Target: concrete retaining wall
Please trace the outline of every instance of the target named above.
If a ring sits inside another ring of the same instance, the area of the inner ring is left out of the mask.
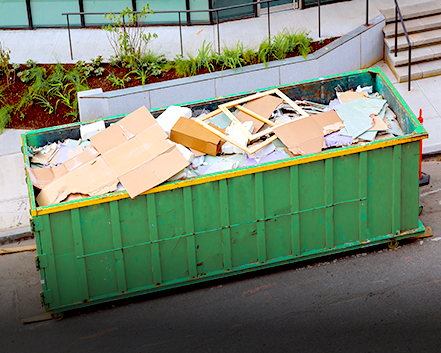
[[[347,72],[369,67],[383,58],[383,36],[382,29],[385,24],[385,18],[381,15],[370,21],[371,25],[367,27],[361,26],[338,39],[329,45],[306,57],[297,57],[268,63],[267,68],[262,64],[253,65],[236,70],[228,70],[179,79],[141,86],[90,95],[86,95],[79,98],[80,121],[85,121],[122,114],[126,114],[144,105],[149,109],[161,108],[170,105],[179,104],[233,94],[258,89]]]

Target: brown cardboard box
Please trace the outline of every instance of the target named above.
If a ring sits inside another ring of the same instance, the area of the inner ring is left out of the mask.
[[[175,142],[204,153],[214,156],[221,152],[222,139],[193,120],[181,117],[173,127],[171,131],[170,139]]]

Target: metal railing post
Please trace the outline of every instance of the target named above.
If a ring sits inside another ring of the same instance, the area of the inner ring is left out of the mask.
[[[84,7],[83,0],[79,0],[79,9],[81,13],[85,12],[84,11]],[[84,28],[85,26],[85,18],[84,14],[82,14],[80,16],[81,27]]]
[[[408,64],[408,91],[411,91],[411,45],[409,45],[409,56],[408,61],[409,59]]]
[[[270,23],[270,4],[271,3],[267,2],[267,8],[268,24],[268,34],[269,44],[271,44],[271,40]]]
[[[71,38],[70,25],[69,20],[69,16],[70,15],[66,14],[67,20],[68,33],[69,43],[70,48],[71,60],[73,60],[73,54]]]
[[[182,33],[182,28],[180,12],[178,12],[179,21],[179,25],[180,39],[181,55],[183,58],[183,50]]]
[[[369,0],[366,0],[366,21],[365,26],[367,27],[369,24]]]
[[[398,40],[397,42],[398,30],[398,6],[396,3],[395,10],[395,37],[394,39],[395,41],[394,56],[397,57],[397,46]]]
[[[32,12],[31,9],[30,0],[26,0],[26,6],[28,21],[28,29],[30,30],[34,29],[33,28]]]
[[[221,52],[220,45],[220,40],[219,23],[219,12],[220,11],[216,10],[216,19],[217,27],[218,43],[218,54],[222,53]]]
[[[320,39],[321,37],[321,14],[320,12],[321,4],[320,0],[318,0],[318,35]]]

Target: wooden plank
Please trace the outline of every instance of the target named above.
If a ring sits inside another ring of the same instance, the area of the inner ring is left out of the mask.
[[[251,148],[245,147],[241,145],[231,138],[220,131],[210,126],[210,125],[203,121],[199,120],[196,119],[195,121],[204,127],[218,136],[244,151],[248,154],[252,154],[269,144],[277,139],[276,135],[272,136],[264,141],[256,145]]]
[[[7,248],[0,248],[0,255],[7,254],[23,252],[30,251],[36,251],[36,245],[28,245],[30,246],[26,246]]]
[[[256,145],[251,148],[248,148],[249,152],[251,152],[247,154],[252,154],[256,152],[262,148],[266,146],[274,141],[278,138],[276,135],[274,135],[264,141]]]
[[[243,146],[220,131],[214,128],[205,122],[200,120],[198,120],[196,119],[195,121],[208,130],[212,132],[219,137],[223,139],[237,147],[248,153],[249,151],[249,149],[248,148]]]
[[[230,119],[241,131],[248,139],[249,140],[253,137],[252,133],[247,130],[244,126],[228,109],[229,108],[221,107],[221,109]]]
[[[199,118],[198,118],[194,120],[199,120],[204,121],[213,117],[221,113],[221,110],[219,109],[217,109],[213,111]]]
[[[234,107],[251,116],[269,125],[273,126],[277,125],[275,123],[267,119],[259,114],[252,111],[252,110],[246,108],[246,107],[239,105],[234,106]]]
[[[233,106],[247,102],[270,94],[277,93],[275,92],[279,90],[277,89],[273,89],[266,91],[254,94],[254,95],[249,96],[245,97],[235,100],[222,104],[217,107],[221,108],[223,107],[228,108],[233,107]]]
[[[305,117],[309,116],[309,114],[307,113],[299,106],[292,100],[278,89],[277,88],[275,93],[281,98],[294,109],[300,114]]]
[[[221,108],[222,110],[232,121],[242,132],[248,139],[250,141],[258,139],[264,136],[273,132],[272,127],[262,131],[255,134],[253,134],[247,130],[245,128],[241,122],[226,108]]]

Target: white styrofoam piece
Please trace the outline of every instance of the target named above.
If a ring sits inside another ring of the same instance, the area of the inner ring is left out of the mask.
[[[80,131],[82,141],[83,140],[87,140],[101,131],[105,130],[105,122],[102,120],[89,124],[80,126]]]
[[[191,118],[192,112],[190,108],[177,106],[169,106],[162,114],[157,117],[157,122],[170,138],[170,131],[179,119],[181,117],[187,118]]]

